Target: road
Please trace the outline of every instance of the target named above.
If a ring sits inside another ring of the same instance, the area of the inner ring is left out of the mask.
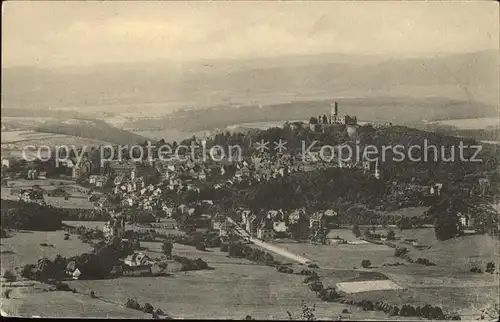
[[[242,237],[248,240],[254,244],[271,252],[279,255],[301,264],[307,265],[313,263],[313,261],[309,259],[299,255],[289,252],[289,251],[275,245],[268,243],[256,238],[250,236],[250,234],[236,223],[233,219],[227,217],[228,221],[232,223],[235,227],[235,231]]]

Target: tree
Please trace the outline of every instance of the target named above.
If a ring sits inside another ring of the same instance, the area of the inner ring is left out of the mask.
[[[164,254],[169,258],[171,258],[172,254],[173,245],[172,243],[168,241],[164,241],[162,244],[162,250],[163,254]]]
[[[142,309],[142,311],[149,314],[153,314],[154,312],[154,307],[149,303],[145,303]]]
[[[458,220],[457,216],[452,213],[446,212],[441,213],[437,213],[434,224],[435,234],[437,239],[442,241],[450,239],[455,237],[458,233]]]
[[[125,307],[137,310],[140,310],[140,305],[136,299],[128,298],[125,304]]]
[[[9,281],[10,287],[13,281],[14,283],[17,279],[16,275],[12,272],[10,270],[6,270],[3,275],[3,277],[8,283]]]
[[[206,250],[205,245],[206,244],[202,241],[201,241],[197,243],[195,248],[198,250],[203,251],[205,251]]]
[[[485,272],[487,272],[493,274],[495,269],[495,264],[492,262],[488,262],[486,266],[486,268]]]
[[[367,238],[371,238],[372,234],[369,228],[367,226],[364,230],[363,235]]]
[[[371,261],[367,259],[363,259],[361,263],[361,265],[363,268],[367,268],[371,266]]]
[[[393,229],[390,229],[387,234],[387,240],[395,240],[395,233]]]
[[[10,293],[13,291],[11,289],[7,289],[3,292],[3,296],[7,299],[11,298],[10,297]]]
[[[396,226],[401,230],[399,231],[403,231],[405,229],[410,229],[412,228],[412,224],[409,218],[403,216],[397,221]]]
[[[358,225],[356,224],[354,225],[353,225],[352,229],[352,233],[357,237],[361,236],[361,233]]]

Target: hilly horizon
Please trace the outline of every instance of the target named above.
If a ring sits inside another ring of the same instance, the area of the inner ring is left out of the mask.
[[[168,114],[181,108],[202,108],[218,106],[273,105],[283,103],[340,98],[408,97],[415,99],[438,97],[470,103],[473,110],[475,102],[485,106],[490,106],[492,114],[496,112],[499,100],[498,53],[494,50],[424,58],[387,59],[382,56],[342,55],[331,54],[300,56],[285,56],[281,58],[259,58],[248,60],[225,60],[175,63],[155,62],[105,65],[73,69],[49,70],[27,67],[2,68],[2,108],[45,110],[63,108],[78,110],[86,107],[85,113],[103,111],[110,113],[149,113],[153,116]]]

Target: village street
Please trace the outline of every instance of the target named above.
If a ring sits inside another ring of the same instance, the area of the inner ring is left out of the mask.
[[[227,217],[228,221],[234,225],[236,231],[240,236],[245,238],[256,245],[269,251],[297,262],[301,264],[307,265],[312,263],[313,261],[304,257],[297,255],[286,250],[282,248],[265,242],[259,239],[250,236],[250,234],[241,227],[231,218]]]

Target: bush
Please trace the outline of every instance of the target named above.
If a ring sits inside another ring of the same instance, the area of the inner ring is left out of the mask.
[[[486,266],[485,272],[493,274],[495,270],[495,264],[492,262],[488,262]]]
[[[96,296],[94,291],[91,291],[90,293],[90,297],[93,298],[97,298],[97,296]]]
[[[388,239],[386,240],[395,240],[395,234],[394,230],[390,229],[387,234],[386,238]]]
[[[402,247],[397,247],[394,252],[394,256],[397,257],[401,257],[407,253],[408,253],[408,249],[404,247],[400,248]]]
[[[72,290],[67,283],[62,283],[58,282],[54,284],[54,285],[57,291],[72,291]],[[91,296],[92,298],[92,294],[91,292]]]
[[[223,252],[228,252],[229,245],[226,243],[221,243],[220,246],[220,251]]]
[[[356,224],[354,225],[353,225],[352,229],[352,233],[357,237],[361,236],[361,233],[358,225]]]
[[[2,294],[4,298],[8,299],[10,298],[10,294],[12,291],[12,289],[7,289],[5,290],[4,290]]]
[[[205,251],[206,250],[205,245],[205,243],[203,242],[198,242],[196,245],[196,249],[201,251]]]
[[[144,313],[153,314],[154,312],[154,307],[149,303],[145,303],[143,307],[142,306],[142,310]]]
[[[363,268],[367,268],[371,266],[371,261],[367,259],[363,259],[361,263],[361,265]]]
[[[140,305],[136,299],[128,298],[125,304],[125,307],[137,310],[139,310],[141,309]]]
[[[10,270],[6,270],[3,275],[3,278],[8,282],[11,284],[11,283],[16,281],[17,279],[16,275],[12,272]]]
[[[419,264],[427,266],[436,266],[436,264],[425,258],[418,258],[416,261],[417,264]]]
[[[172,255],[173,244],[172,243],[168,241],[164,241],[162,244],[162,250],[163,254],[167,256],[167,257],[171,257]]]

